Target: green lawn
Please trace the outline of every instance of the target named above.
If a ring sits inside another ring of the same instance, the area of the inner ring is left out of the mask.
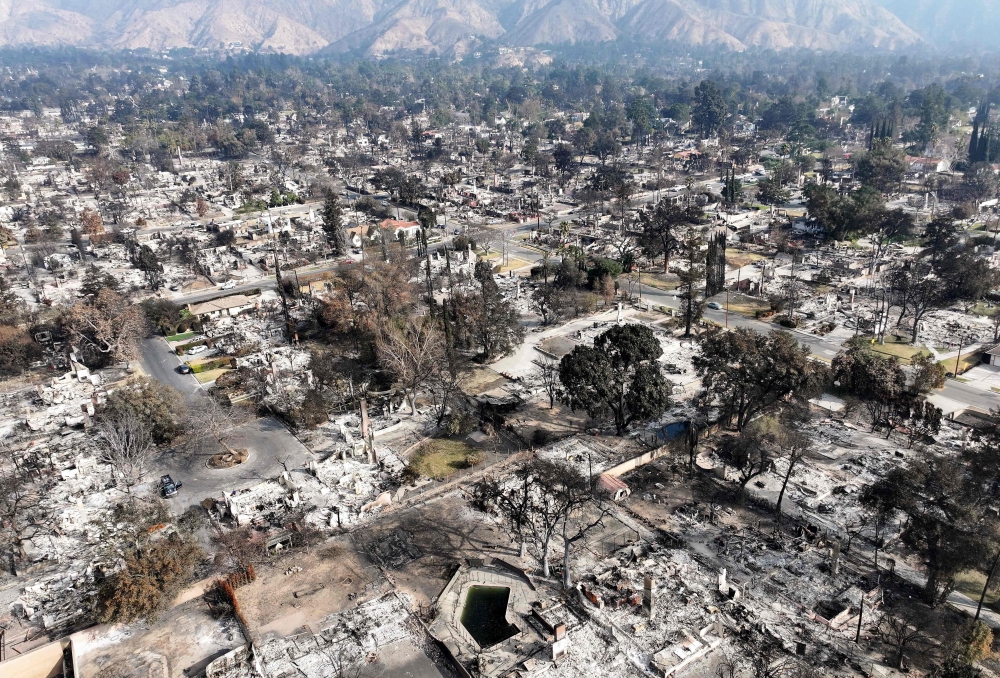
[[[665,280],[661,278],[662,274],[644,274],[641,280],[642,284],[659,289],[668,291],[677,289],[680,284],[679,280]]]
[[[922,347],[912,345],[903,341],[895,341],[891,336],[886,338],[886,341],[884,345],[878,342],[872,344],[872,350],[878,353],[897,357],[904,362],[910,362],[910,360],[918,355],[930,355],[929,351]]]
[[[196,332],[191,331],[184,333],[165,337],[168,342],[173,342],[182,341],[186,339],[190,338],[196,335]]]
[[[765,256],[758,253],[747,251],[742,251],[732,248],[727,248],[726,253],[726,263],[734,268],[741,268],[752,263],[766,258]]]
[[[1000,307],[995,306],[989,307],[986,302],[979,302],[969,310],[969,315],[975,315],[991,317],[1000,312]]]
[[[757,299],[740,294],[734,293],[730,293],[729,300],[729,309],[731,312],[753,317],[758,310],[765,311],[770,310],[770,305],[768,301]],[[720,302],[725,306],[725,300]]]
[[[978,365],[982,362],[982,352],[975,352],[967,354],[963,354],[958,361],[958,374],[961,374]],[[956,367],[956,360],[952,358],[940,362],[947,372],[954,372]]]
[[[959,573],[956,577],[956,591],[966,595],[976,603],[978,603],[979,598],[982,594],[982,589],[986,581],[986,575],[978,571],[966,571]],[[991,584],[991,590],[987,592],[985,600],[985,605],[994,605],[1000,598],[1000,583],[996,579]]]
[[[199,383],[203,384],[213,382],[225,372],[231,371],[231,368],[227,367],[213,369],[198,373],[194,375]]]
[[[457,471],[468,467],[467,460],[468,456],[478,452],[462,440],[446,439],[431,439],[415,454],[410,463],[421,475],[436,479],[444,479]]]
[[[223,357],[207,358],[192,360],[188,364],[192,371],[196,374],[224,368],[231,368],[232,358],[227,356],[221,356]]]

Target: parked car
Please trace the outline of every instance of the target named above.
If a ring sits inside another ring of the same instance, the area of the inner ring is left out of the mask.
[[[182,374],[189,374],[193,371],[192,370],[189,365],[185,364],[181,364],[178,369],[178,372]]]
[[[228,281],[221,286],[221,289],[226,290],[233,289],[237,286],[235,281]]]
[[[191,355],[195,355],[207,350],[207,346],[203,344],[202,345],[194,346],[186,352]]]
[[[160,494],[165,498],[170,498],[176,495],[182,486],[182,483],[175,483],[170,475],[163,475],[160,480]]]
[[[710,309],[717,310],[721,310],[724,308],[723,307],[720,303],[712,301],[714,302],[708,302],[707,307]]]

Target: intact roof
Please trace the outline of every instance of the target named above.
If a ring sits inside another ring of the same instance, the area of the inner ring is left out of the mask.
[[[237,294],[211,300],[197,304],[188,304],[189,311],[194,315],[201,315],[241,307],[252,303],[249,297],[241,294]]]
[[[386,228],[406,229],[419,226],[419,222],[391,219],[386,219],[381,222],[381,227]]]

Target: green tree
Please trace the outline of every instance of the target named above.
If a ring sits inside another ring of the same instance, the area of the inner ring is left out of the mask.
[[[186,317],[193,320],[193,316],[187,311],[169,299],[152,298],[141,301],[140,305],[149,320],[157,329],[165,334],[172,334],[182,320]]]
[[[109,138],[105,129],[100,126],[94,126],[86,129],[85,137],[87,145],[98,152],[109,144]]]
[[[538,156],[538,139],[532,136],[529,136],[522,147],[521,152],[521,157],[525,164],[530,166],[534,165],[535,161]]]
[[[924,235],[926,251],[923,253],[930,256],[932,262],[935,262],[944,256],[946,252],[954,248],[961,242],[958,225],[953,219],[946,217],[940,217],[929,222],[925,229]]]
[[[790,193],[786,191],[778,180],[772,178],[762,180],[757,183],[757,199],[760,203],[768,205],[778,205],[787,203],[790,198]]]
[[[904,544],[918,552],[927,569],[922,595],[924,602],[932,606],[944,601],[954,588],[956,577],[962,571],[981,565],[994,549],[996,522],[977,488],[978,482],[971,472],[972,467],[960,459],[924,453],[905,466],[895,467],[861,493],[862,503],[872,509],[889,515],[898,511],[906,516],[905,526],[900,536]]]
[[[680,244],[680,249],[684,263],[683,267],[678,268],[677,273],[680,283],[678,288],[685,328],[685,337],[691,336],[692,326],[701,318],[704,308],[704,301],[699,293],[701,286],[705,280],[705,267],[706,253],[702,250],[703,240],[699,232],[694,228],[688,228],[687,232]]]
[[[135,251],[135,255],[132,259],[133,265],[138,269],[143,272],[151,289],[155,291],[161,288],[164,280],[163,275],[163,267],[154,251],[147,244],[142,244]]]
[[[80,290],[84,297],[96,297],[101,290],[106,288],[118,292],[120,288],[120,281],[112,274],[101,270],[96,266],[92,265],[87,268],[82,285]]]
[[[1000,277],[997,270],[993,268],[988,260],[978,256],[971,247],[958,247],[946,251],[934,264],[934,273],[944,282],[944,293],[947,300],[959,301],[970,307],[974,305],[1000,284]]]
[[[896,357],[878,354],[871,350],[869,340],[862,338],[853,339],[832,361],[832,376],[841,391],[861,401],[869,415],[873,431],[880,426],[885,425],[891,429],[892,417],[908,393],[906,376]]]
[[[887,282],[898,304],[902,309],[900,317],[906,312],[913,320],[910,343],[917,343],[920,324],[928,311],[948,306],[952,301],[948,286],[945,281],[933,274],[932,265],[924,261],[911,262],[909,268],[902,268],[892,271],[887,278]]]
[[[919,107],[919,121],[916,128],[903,137],[907,140],[925,146],[932,143],[947,127],[950,117],[948,106],[947,94],[939,84],[932,84],[926,88],[912,92],[909,98],[911,106],[915,104]]]
[[[865,223],[864,231],[868,238],[872,248],[872,256],[870,268],[870,274],[874,274],[875,269],[893,241],[904,238],[912,234],[915,229],[913,217],[902,210],[898,209],[889,211],[885,210],[878,210]]]
[[[148,428],[156,444],[165,444],[170,442],[180,434],[185,410],[183,398],[175,389],[158,381],[143,377],[137,377],[110,393],[99,417],[112,419],[130,414],[135,415]]]
[[[692,121],[704,137],[710,137],[717,133],[722,127],[725,121],[727,113],[727,107],[724,99],[713,80],[703,80],[694,90],[695,101],[691,116]]]
[[[612,415],[618,435],[624,435],[632,422],[657,417],[669,406],[671,387],[660,370],[657,360],[662,353],[661,345],[651,329],[645,325],[629,324],[611,328],[596,338],[593,347],[578,346],[560,361],[559,377],[565,391],[564,400],[574,409],[583,408],[593,419]]]
[[[643,232],[640,242],[646,255],[651,258],[662,256],[664,260],[664,274],[669,272],[670,255],[680,246],[680,228],[685,224],[700,223],[703,215],[699,208],[686,208],[668,201],[660,201],[650,210],[640,210],[639,217]]]
[[[718,403],[725,418],[735,422],[737,430],[741,430],[757,415],[767,411],[788,397],[809,397],[824,375],[824,369],[810,360],[808,347],[798,344],[788,332],[761,334],[746,328],[738,328],[731,332],[715,327],[706,333],[701,342],[701,352],[693,358],[693,363],[700,376],[707,396]]]
[[[332,191],[327,193],[321,213],[323,228],[327,236],[328,241],[335,256],[345,256],[348,250],[348,242],[347,233],[343,221],[343,212],[338,196]]]
[[[455,294],[450,307],[454,315],[452,319],[457,344],[477,348],[479,352],[478,358],[483,362],[491,362],[510,353],[524,340],[524,329],[520,324],[516,307],[502,295],[492,273],[492,268],[488,261],[477,261],[473,275],[479,284],[479,293],[470,295]]]
[[[871,150],[863,155],[855,161],[856,176],[865,185],[870,186],[883,193],[887,193],[897,190],[905,177],[907,166],[903,152],[893,146],[889,140],[876,140]]]
[[[807,207],[810,218],[823,228],[832,239],[843,240],[852,236],[865,234],[870,224],[884,212],[884,204],[881,194],[872,187],[865,186],[846,196],[842,196],[834,189],[828,185],[810,184],[804,188],[803,193],[807,200]]]
[[[656,112],[649,98],[642,96],[634,98],[627,108],[627,115],[628,119],[632,124],[632,137],[633,143],[645,143],[653,129],[653,124],[657,117]]]
[[[779,453],[779,444],[782,432],[781,427],[776,418],[770,417],[763,417],[753,421],[736,435],[728,435],[721,440],[718,446],[718,453],[729,465],[736,469],[739,475],[739,497],[742,504],[745,498],[746,487],[750,481],[769,470]]]
[[[574,154],[572,148],[567,144],[561,143],[556,145],[553,151],[553,158],[557,171],[564,174],[571,171],[574,163]]]
[[[728,169],[723,180],[723,200],[726,205],[731,207],[742,201],[743,195],[743,188],[742,181],[736,177],[735,167]]]

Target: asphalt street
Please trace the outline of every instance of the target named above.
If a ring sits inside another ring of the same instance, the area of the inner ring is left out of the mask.
[[[173,511],[179,513],[209,497],[221,498],[223,494],[246,488],[279,475],[285,469],[304,468],[312,458],[311,453],[274,417],[263,417],[255,420],[238,431],[227,442],[232,448],[246,448],[251,451],[247,463],[228,469],[212,469],[207,466],[208,459],[222,449],[216,440],[205,432],[191,431],[184,444],[162,451],[152,462],[149,476],[155,484],[161,475],[169,474],[175,482],[182,482],[183,486],[177,496],[168,501]],[[188,410],[186,423],[190,424],[208,396],[193,376],[180,374],[177,370],[181,362],[162,337],[153,337],[143,342],[141,365],[147,375],[175,388],[184,396]]]
[[[984,390],[949,378],[945,387],[939,392],[942,396],[985,411],[1000,408],[1000,394]],[[157,370],[155,377],[170,384],[185,393],[198,388],[194,379],[166,369],[166,365],[173,359],[173,368],[180,363],[175,356],[160,356],[160,349],[150,348],[151,370]],[[725,310],[704,309],[704,317],[721,325],[732,327],[746,327],[761,332],[775,331],[783,329],[775,325],[735,313],[729,313],[727,321]],[[216,288],[184,296],[175,300],[181,303],[195,303],[257,288],[264,289],[276,289],[276,281],[272,275],[228,290]],[[829,362],[841,349],[841,345],[834,341],[806,333],[793,332],[797,340],[809,347],[813,355]],[[677,297],[669,292],[643,284],[640,287],[642,302],[676,309],[680,306]],[[508,246],[508,254],[532,263],[541,260],[541,251],[512,241]],[[514,233],[524,233],[536,229],[536,224],[532,222],[513,226]],[[339,264],[332,261],[328,264],[309,268],[310,273],[337,268]],[[170,353],[164,343],[161,350]],[[144,346],[144,365],[147,351]]]

